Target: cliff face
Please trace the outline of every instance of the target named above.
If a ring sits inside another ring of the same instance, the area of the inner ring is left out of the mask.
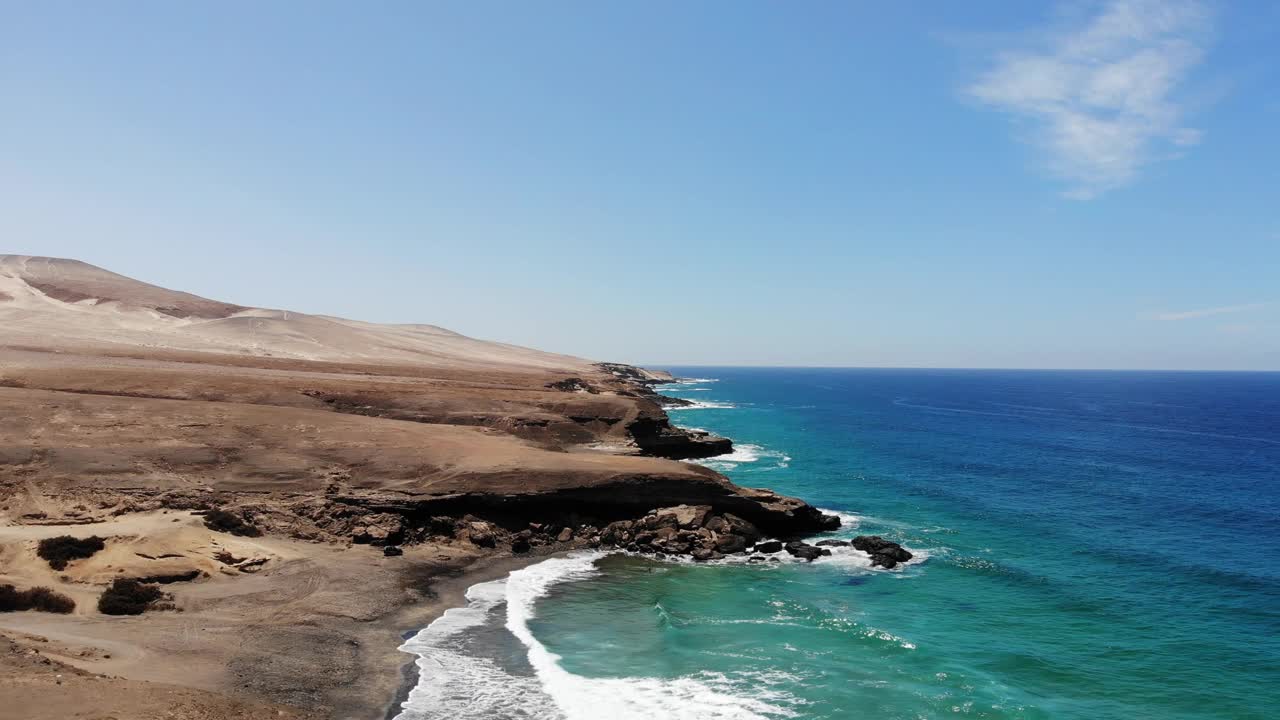
[[[251,507],[271,528],[303,537],[339,539],[362,527],[353,518],[394,514],[405,538],[440,527],[433,518],[475,516],[513,533],[529,522],[598,525],[684,502],[744,518],[769,534],[783,536],[828,529],[833,521],[797,500],[737,487],[710,469],[670,460],[707,457],[731,451],[730,440],[671,426],[655,388],[671,375],[617,364],[592,364],[573,358],[475,340],[433,326],[388,326],[241,307],[156,288],[76,262],[0,256],[0,493],[12,499],[0,513],[0,521],[83,520],[148,507]],[[247,336],[225,321],[265,322]],[[324,331],[306,345],[297,334]]]

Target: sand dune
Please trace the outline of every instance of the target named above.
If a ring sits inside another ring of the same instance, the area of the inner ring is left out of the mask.
[[[436,326],[421,324],[380,324],[281,310],[247,307],[208,299],[144,283],[76,260],[0,254],[0,345],[85,349],[140,348],[321,361],[449,367],[454,365],[575,370],[590,364],[580,358],[470,338]]]

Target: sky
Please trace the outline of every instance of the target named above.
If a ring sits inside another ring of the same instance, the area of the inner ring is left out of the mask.
[[[383,321],[434,323],[474,336],[613,361],[652,364],[1093,368],[1280,369],[1280,3],[1133,0],[1094,2],[663,2],[97,3],[0,1],[0,252],[77,258],[138,279],[236,303]]]

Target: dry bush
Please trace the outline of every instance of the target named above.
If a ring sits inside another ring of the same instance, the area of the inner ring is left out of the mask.
[[[39,542],[37,552],[38,556],[47,561],[52,569],[61,571],[65,569],[68,563],[73,560],[87,558],[106,547],[104,538],[93,536],[86,538],[77,538],[67,535],[50,538],[44,539]]]
[[[164,593],[156,586],[141,583],[135,579],[117,578],[102,594],[98,602],[98,612],[110,615],[139,615],[152,607],[154,603],[164,598]]]
[[[75,603],[71,598],[56,592],[47,587],[37,587],[22,591],[17,590],[14,585],[0,585],[0,612],[14,612],[30,610],[63,614],[68,614],[74,611]]]

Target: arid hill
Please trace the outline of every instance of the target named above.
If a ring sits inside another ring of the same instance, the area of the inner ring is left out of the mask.
[[[154,507],[159,498],[214,496],[227,503],[268,497],[275,503],[326,501],[414,514],[489,514],[518,525],[540,513],[570,512],[603,520],[632,515],[663,504],[700,503],[732,510],[778,533],[811,530],[786,502],[741,490],[709,469],[662,459],[700,457],[728,451],[728,441],[671,427],[650,386],[662,374],[469,338],[431,325],[382,325],[215,301],[150,285],[74,260],[7,255],[0,257],[0,480],[10,496],[0,518],[58,517],[92,494],[90,508],[113,498]],[[326,528],[313,522],[299,532],[323,537]]]

